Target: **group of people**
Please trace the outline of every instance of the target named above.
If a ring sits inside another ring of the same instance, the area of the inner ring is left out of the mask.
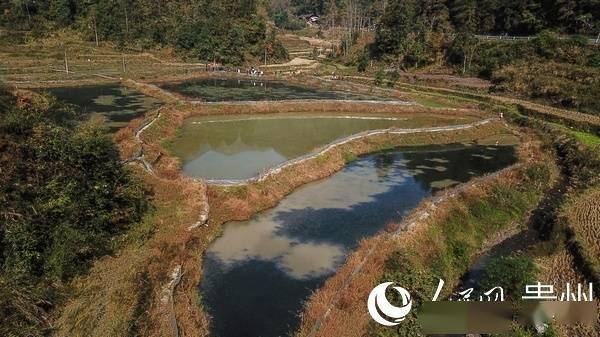
[[[251,68],[246,70],[246,72],[248,75],[257,76],[263,76],[264,74],[264,72],[263,71],[258,69],[259,68],[252,67]],[[241,72],[239,68],[238,71],[239,74]]]

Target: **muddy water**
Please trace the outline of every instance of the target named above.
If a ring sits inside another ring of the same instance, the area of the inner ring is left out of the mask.
[[[398,221],[423,199],[435,191],[505,167],[515,162],[515,152],[512,146],[456,145],[452,146],[405,149],[362,157],[346,166],[343,170],[324,180],[307,185],[295,191],[273,208],[260,213],[248,221],[226,223],[222,236],[214,241],[207,251],[203,262],[204,278],[200,288],[203,302],[212,318],[212,335],[224,337],[235,336],[283,336],[296,328],[303,301],[335,271],[362,238],[370,236],[383,229],[390,222]]]
[[[105,119],[106,126],[113,132],[126,125],[133,119],[154,108],[160,105],[159,101],[134,90],[114,84],[102,85],[54,88],[46,90],[62,101],[74,105],[76,110],[80,113],[89,117],[99,116]]]
[[[250,101],[273,100],[314,99],[342,99],[365,100],[383,100],[384,98],[373,96],[347,93],[340,91],[335,91],[318,89],[276,81],[268,81],[241,79],[199,79],[175,83],[167,83],[158,85],[163,89],[175,92],[194,99],[200,99],[207,102],[228,101]]]
[[[191,118],[186,121],[178,136],[170,145],[171,152],[181,160],[184,173],[190,176],[211,179],[242,179],[252,177],[269,168],[286,161],[303,155],[338,138],[367,130],[395,127],[411,128],[425,125],[430,126],[469,122],[471,120],[459,119],[449,120],[432,116],[419,115],[396,117],[389,115],[332,114],[306,115],[283,114],[272,114],[260,117],[239,115],[235,116],[219,116],[196,118]]]

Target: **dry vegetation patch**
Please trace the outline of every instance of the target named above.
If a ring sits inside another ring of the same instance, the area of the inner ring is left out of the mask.
[[[536,263],[540,269],[539,281],[545,284],[550,284],[554,285],[555,293],[560,294],[566,291],[566,284],[570,283],[572,287],[578,284],[587,285],[588,283],[581,275],[581,273],[572,255],[566,248],[561,241],[554,249],[554,252],[547,255],[543,255],[536,258]],[[584,337],[595,337],[600,335],[600,307],[600,303],[596,302],[598,309],[597,324],[591,326],[576,325],[572,324],[566,325],[557,325],[556,328],[560,335],[567,337],[573,336]],[[586,285],[583,289],[587,289]],[[596,288],[594,292],[596,295]]]
[[[175,303],[182,304],[187,303],[184,310],[177,306],[178,324],[182,327],[194,326],[189,330],[201,335],[206,333],[206,319],[196,300],[195,289],[197,282],[199,247],[205,247],[215,235],[216,228],[202,228],[197,231],[187,231],[188,226],[197,221],[198,214],[202,211],[205,192],[203,184],[184,178],[166,180],[146,173],[136,166],[132,166],[153,190],[153,209],[139,225],[122,238],[124,247],[117,254],[100,259],[87,275],[74,281],[74,293],[71,300],[65,304],[57,318],[57,336],[126,336],[132,333],[147,336],[168,336],[173,334],[168,309],[160,300],[164,296],[163,289],[170,280],[172,269],[179,264],[185,268],[185,275],[177,289]]]
[[[169,103],[176,103],[183,99],[180,95],[166,91],[155,85],[136,81],[131,79],[122,80],[121,84],[136,90],[144,94],[158,99],[164,102]]]
[[[593,187],[585,191],[580,195],[575,196],[573,200],[564,206],[562,212],[566,220],[567,227],[573,232],[574,236],[573,238],[580,248],[584,258],[598,278],[600,277],[600,187]]]

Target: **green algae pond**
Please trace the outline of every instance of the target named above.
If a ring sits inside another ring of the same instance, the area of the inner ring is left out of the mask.
[[[417,114],[411,115],[371,114],[349,113],[345,114],[333,113],[306,114],[286,113],[263,115],[239,115],[194,117],[187,119],[175,138],[167,146],[173,154],[181,160],[183,172],[188,176],[212,180],[233,179],[244,179],[256,176],[265,170],[292,159],[304,155],[317,148],[340,138],[368,130],[383,129],[394,127],[409,128],[467,123],[474,120],[469,117],[460,118]]]

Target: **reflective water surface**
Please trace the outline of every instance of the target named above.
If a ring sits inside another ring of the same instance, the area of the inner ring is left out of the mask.
[[[228,101],[250,101],[273,100],[314,99],[342,99],[365,100],[383,100],[387,99],[374,96],[356,94],[339,91],[334,91],[322,89],[316,89],[304,86],[287,83],[285,82],[248,79],[226,79],[212,78],[210,79],[196,79],[182,82],[158,84],[160,87],[166,90],[175,92],[194,99],[200,99],[207,102]]]
[[[374,234],[391,222],[398,221],[424,198],[438,190],[505,167],[515,162],[515,152],[512,146],[453,145],[442,147],[412,148],[361,157],[331,177],[302,187],[285,198],[275,207],[258,214],[248,221],[225,223],[223,235],[214,241],[207,251],[203,262],[204,278],[200,288],[202,299],[212,319],[212,335],[217,336],[284,336],[296,328],[299,321],[297,316],[304,300],[331,275],[357,245],[360,239]]]
[[[397,117],[391,115],[353,114],[323,114],[315,115],[305,114],[282,113],[260,116],[239,115],[233,116],[212,116],[187,119],[175,140],[169,145],[171,152],[181,160],[184,173],[190,176],[211,179],[242,179],[252,177],[269,168],[286,161],[300,156],[339,138],[367,130],[395,127],[409,128],[413,127],[443,125],[455,123],[465,123],[471,121],[458,119],[450,120],[422,114],[418,115]]]
[[[76,106],[79,112],[91,116],[101,116],[105,118],[106,124],[112,132],[128,124],[131,120],[160,105],[158,100],[131,89],[113,84],[107,84],[105,85],[100,85],[73,87],[65,87],[45,89],[60,100]]]

